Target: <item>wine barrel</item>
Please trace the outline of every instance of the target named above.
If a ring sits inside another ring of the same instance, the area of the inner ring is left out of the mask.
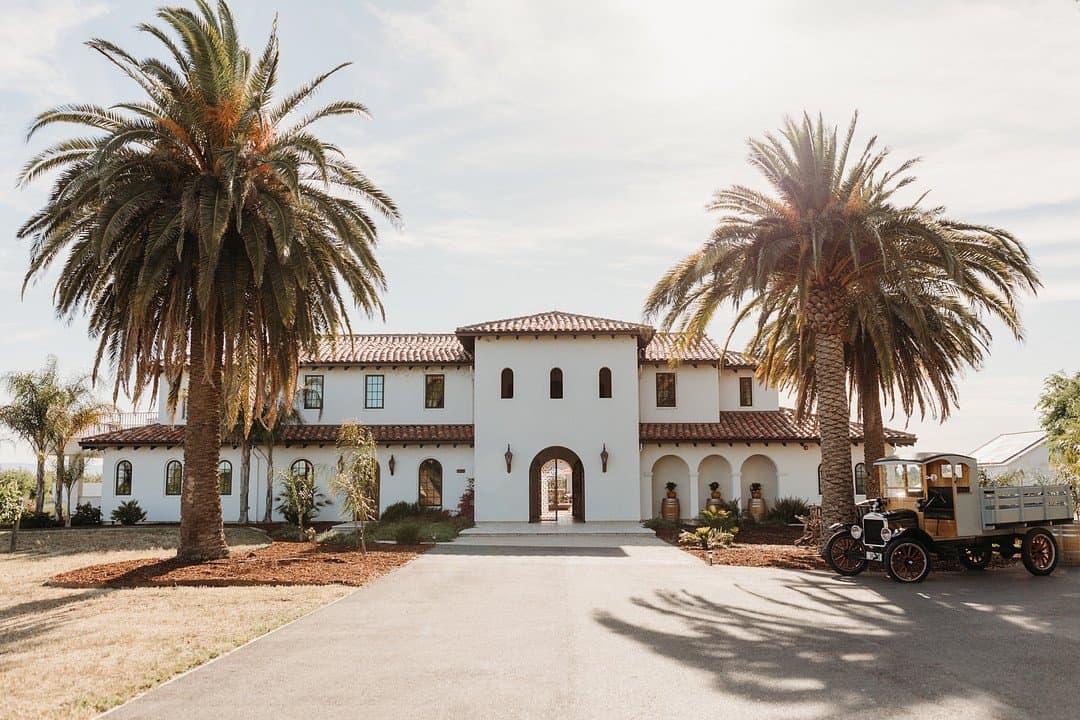
[[[1080,565],[1080,525],[1072,524],[1074,525],[1061,525],[1053,527],[1053,531],[1058,544],[1061,555],[1060,559],[1063,564],[1074,565]]]
[[[749,510],[750,514],[756,521],[760,521],[764,519],[766,512],[766,505],[764,499],[760,498],[751,498],[749,505]]]
[[[712,498],[707,499],[706,510],[716,511],[724,509],[723,501],[720,499]]]
[[[661,508],[661,518],[665,520],[678,520],[679,518],[680,508],[678,499],[665,497],[662,501]]]

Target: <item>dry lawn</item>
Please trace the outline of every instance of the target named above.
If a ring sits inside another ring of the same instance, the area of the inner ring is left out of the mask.
[[[19,553],[0,556],[0,718],[88,718],[347,593],[343,586],[180,587],[124,589],[68,589],[43,586],[52,575],[89,565],[148,557],[167,557],[176,544],[177,530],[173,527],[79,529],[21,532]],[[266,543],[265,535],[248,529],[227,529],[228,542],[236,549],[249,550]],[[0,549],[8,547],[8,533],[0,531]]]

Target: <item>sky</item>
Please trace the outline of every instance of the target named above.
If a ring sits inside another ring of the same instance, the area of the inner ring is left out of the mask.
[[[404,229],[382,228],[378,257],[389,279],[385,319],[354,318],[357,332],[448,332],[461,325],[553,309],[637,321],[645,295],[668,266],[704,242],[715,220],[705,208],[713,192],[733,184],[762,185],[746,161],[746,140],[778,128],[787,114],[819,113],[842,129],[857,110],[862,141],[876,134],[898,161],[920,156],[917,189],[955,218],[1004,227],[1028,245],[1045,286],[1023,302],[1024,342],[1017,342],[998,324],[989,360],[960,381],[960,406],[949,420],[892,417],[887,424],[919,433],[919,447],[965,452],[1000,433],[1037,428],[1034,404],[1047,374],[1080,369],[1080,4],[1071,0],[1027,2],[601,2],[597,1],[305,2],[233,0],[244,42],[258,53],[278,13],[283,91],[345,60],[355,63],[324,86],[320,99],[357,99],[371,108],[373,119],[324,122],[319,129],[393,196],[403,212]],[[5,3],[5,22],[0,25],[0,184],[9,189],[0,195],[0,372],[38,368],[51,353],[69,375],[89,370],[96,346],[82,317],[58,320],[51,301],[56,269],[20,294],[30,245],[15,238],[18,226],[45,201],[48,182],[16,189],[15,178],[25,160],[62,132],[25,139],[33,115],[60,102],[114,103],[138,98],[138,88],[82,42],[104,36],[141,57],[165,54],[134,25],[152,19],[158,2],[47,0]],[[27,448],[2,441],[0,462],[30,461]],[[718,314],[710,333],[722,341],[728,334],[732,312]],[[738,330],[732,347],[741,348],[749,332]],[[107,376],[98,385],[104,398],[113,390]]]

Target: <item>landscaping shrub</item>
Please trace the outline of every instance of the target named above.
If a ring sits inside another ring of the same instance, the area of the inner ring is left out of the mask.
[[[320,509],[330,504],[324,493],[316,485],[314,479],[288,473],[283,480],[283,486],[277,497],[278,504],[275,508],[289,524],[302,528],[310,524],[312,518],[318,515]]]
[[[417,523],[406,522],[398,525],[394,531],[394,538],[398,545],[415,545],[419,543],[421,532],[421,525]]]
[[[467,521],[471,524],[475,519],[475,510],[474,506],[475,496],[475,489],[474,480],[470,478],[467,482],[466,488],[459,499],[457,510],[456,517]]]
[[[704,550],[728,547],[732,544],[737,528],[733,528],[729,533],[712,527],[704,526],[698,528],[693,532],[683,531],[679,536],[678,540],[681,545],[697,546]]]
[[[100,508],[87,503],[77,505],[75,511],[71,517],[71,522],[72,526],[93,526],[102,524],[102,513]]]
[[[682,528],[681,521],[677,520],[669,520],[658,517],[643,520],[642,525],[646,528],[655,531],[676,531]]]
[[[777,499],[767,513],[766,520],[773,522],[787,524],[798,523],[796,515],[809,515],[809,504],[805,499],[794,497],[782,497]]]
[[[738,521],[738,517],[723,509],[716,510],[704,509],[697,518],[700,525],[725,532],[729,532],[736,527]]]
[[[112,511],[111,516],[112,520],[126,526],[134,525],[146,519],[146,512],[141,509],[137,500],[133,499],[122,503]]]
[[[379,517],[382,522],[392,523],[404,520],[414,520],[435,522],[449,520],[453,516],[447,511],[442,509],[422,506],[417,503],[411,503],[403,501],[388,506]]]
[[[46,512],[42,512],[24,511],[20,523],[22,528],[49,528],[62,526],[62,523],[56,521],[52,513]]]

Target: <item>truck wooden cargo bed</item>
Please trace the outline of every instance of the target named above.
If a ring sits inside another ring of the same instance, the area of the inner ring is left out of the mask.
[[[1056,523],[1072,523],[1074,510],[1070,489],[1067,485],[1029,485],[1001,487],[980,488],[983,529],[992,529],[1021,524]]]

